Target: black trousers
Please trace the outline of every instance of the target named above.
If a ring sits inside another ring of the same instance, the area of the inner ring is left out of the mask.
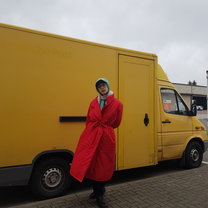
[[[95,181],[91,180],[91,184],[92,184],[93,191],[96,197],[99,197],[104,195],[105,191],[105,186],[106,182],[104,181]]]

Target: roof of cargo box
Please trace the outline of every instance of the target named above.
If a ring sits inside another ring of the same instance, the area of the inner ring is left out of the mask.
[[[70,40],[71,41],[80,43],[90,45],[94,45],[100,47],[113,49],[118,51],[118,53],[122,53],[122,51],[128,52],[128,55],[134,55],[136,54],[143,58],[152,59],[156,59],[157,61],[157,55],[156,55],[152,53],[143,52],[129,49],[122,48],[114,46],[112,46],[104,44],[97,43],[89,41],[82,40],[65,36],[63,36],[55,34],[45,32],[31,29],[25,28],[22,27],[5,24],[0,22],[0,27],[16,30],[27,32],[40,35],[66,40]]]
[[[17,26],[10,25],[2,23],[0,23],[0,27],[6,28],[14,30],[18,30],[21,31],[35,34],[55,38],[72,41],[75,42],[90,45],[94,45],[100,47],[113,49],[118,51],[118,54],[124,54],[121,52],[128,52],[128,55],[137,56],[144,58],[151,59],[155,60],[157,63],[157,55],[156,55],[152,53],[148,53],[134,50],[122,48],[117,47],[103,44],[87,41],[73,38],[59,35],[54,34],[40,31],[35,30],[21,27]],[[169,82],[169,80],[167,76],[160,65],[158,63],[157,65],[157,75],[156,75],[158,80],[167,81]]]

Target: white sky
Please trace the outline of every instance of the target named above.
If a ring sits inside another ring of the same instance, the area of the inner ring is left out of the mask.
[[[206,70],[208,70],[208,0],[0,0],[0,22],[57,34],[125,48],[157,54],[161,65],[172,82],[187,84],[189,80],[191,81],[196,80],[198,85],[206,85]]]

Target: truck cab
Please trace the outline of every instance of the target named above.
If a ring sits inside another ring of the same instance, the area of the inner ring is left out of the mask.
[[[183,99],[169,80],[160,65],[158,65],[157,74],[158,98],[158,161],[169,160],[171,159],[182,158],[184,165],[188,168],[192,168],[197,167],[201,164],[203,153],[207,148],[207,138],[206,129],[204,125],[200,122],[196,116],[196,107],[192,106],[190,111]]]

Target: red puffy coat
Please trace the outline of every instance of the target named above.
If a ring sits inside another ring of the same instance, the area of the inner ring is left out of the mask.
[[[114,128],[118,127],[121,121],[122,115],[122,105],[120,101],[114,98],[114,94],[107,97],[106,103],[102,110],[100,108],[97,97],[91,102],[88,113],[86,123],[86,127],[82,134],[81,134],[79,142],[77,146],[70,171],[70,174],[79,181],[82,182],[83,178],[85,177],[92,180],[99,181],[107,181],[112,177],[115,166],[115,154],[116,142]]]

